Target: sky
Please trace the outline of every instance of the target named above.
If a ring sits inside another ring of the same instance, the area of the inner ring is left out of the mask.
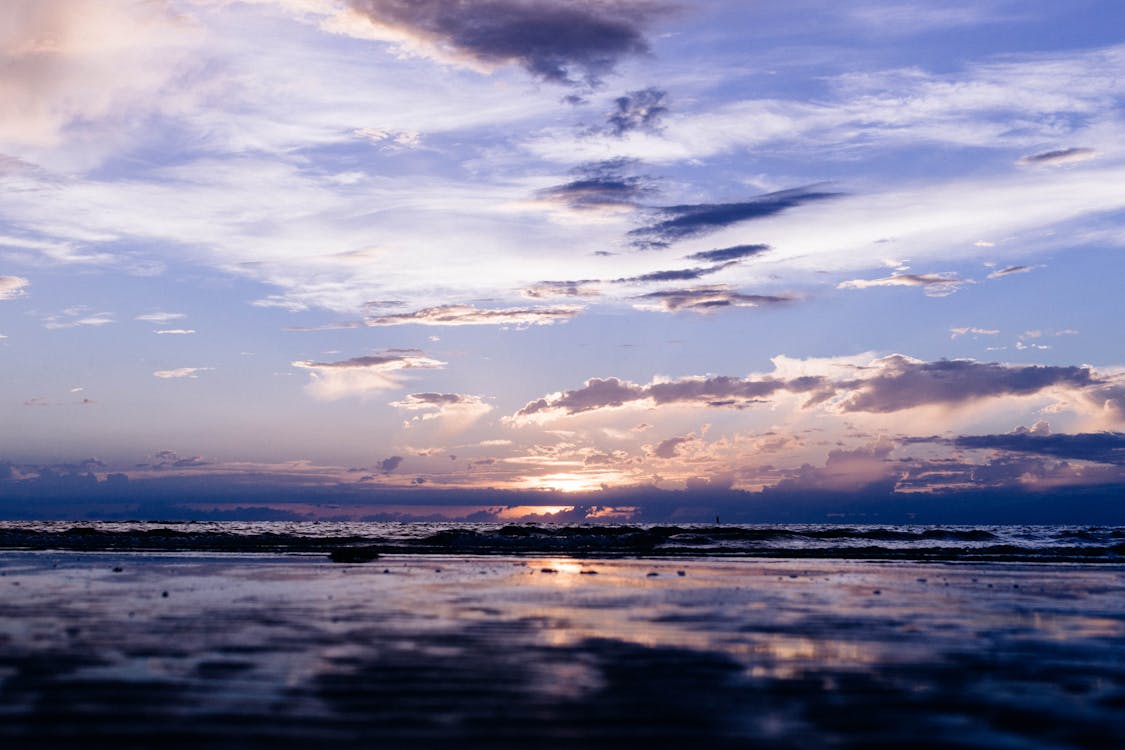
[[[615,0],[7,0],[0,13],[0,517],[187,515],[206,517],[397,518],[713,519],[1125,520],[1125,411],[1125,256],[1125,5],[1115,0],[1035,1]]]

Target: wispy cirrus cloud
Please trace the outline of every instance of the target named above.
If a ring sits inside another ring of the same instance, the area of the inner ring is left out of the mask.
[[[1022,166],[1059,166],[1081,162],[1096,158],[1100,155],[1096,150],[1088,148],[1073,147],[1037,153],[1021,157],[1016,163]]]
[[[864,289],[878,287],[921,287],[927,295],[936,297],[947,296],[956,292],[964,285],[974,283],[973,280],[960,278],[953,274],[943,273],[920,274],[908,273],[895,273],[890,276],[872,279],[856,279],[843,281],[836,285],[838,289]]]
[[[582,313],[583,307],[578,305],[557,305],[552,307],[480,308],[465,304],[452,304],[426,308],[410,312],[372,317],[365,321],[366,326],[388,326],[412,324],[435,326],[500,325],[521,327],[535,325],[548,325],[567,321]]]
[[[64,310],[59,313],[46,315],[43,319],[43,326],[48,329],[53,330],[87,327],[98,327],[108,325],[115,322],[114,314],[107,312],[94,312],[84,306],[76,306]]]
[[[402,371],[443,368],[445,363],[427,356],[422,351],[414,349],[391,349],[383,352],[333,362],[302,360],[292,362],[292,366],[309,371],[310,380],[305,389],[314,397],[323,400],[335,400],[349,396],[360,395],[399,388],[404,382]]]
[[[1035,269],[1037,266],[1019,265],[1010,265],[992,272],[988,274],[987,278],[994,279],[1016,274],[1027,273]]]

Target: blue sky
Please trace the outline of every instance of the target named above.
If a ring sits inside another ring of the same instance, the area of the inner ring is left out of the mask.
[[[0,12],[0,494],[17,513],[50,515],[54,497],[94,512],[109,508],[127,480],[130,502],[189,484],[226,489],[293,487],[348,499],[337,515],[357,515],[350,506],[480,505],[477,490],[492,490],[496,506],[641,507],[646,492],[671,492],[687,510],[710,511],[702,495],[727,492],[726,508],[788,489],[856,494],[889,487],[888,504],[966,492],[1024,494],[1041,504],[1052,490],[1098,487],[1107,497],[1125,482],[1125,338],[1121,332],[1125,185],[1125,7],[1116,2],[775,2],[274,0],[14,1]]]

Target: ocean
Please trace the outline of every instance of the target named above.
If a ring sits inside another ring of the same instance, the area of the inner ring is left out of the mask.
[[[1125,529],[1088,527],[594,526],[314,523],[21,523],[0,523],[0,745],[6,748],[274,748],[307,747],[452,748],[1125,748]]]

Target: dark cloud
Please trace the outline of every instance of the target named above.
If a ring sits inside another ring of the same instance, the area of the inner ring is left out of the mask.
[[[729,262],[709,267],[672,270],[657,271],[633,277],[615,279],[613,283],[640,283],[696,280],[723,270],[735,263]]]
[[[484,325],[511,325],[515,326],[544,325],[567,321],[581,313],[582,307],[575,305],[561,305],[553,307],[484,309],[462,304],[453,304],[427,308],[407,313],[387,315],[366,319],[365,326],[387,326],[409,324],[440,326]]]
[[[471,2],[451,2],[447,0],[349,0],[352,8],[368,17],[375,25],[435,48],[447,56],[451,52],[485,65],[517,64],[540,79],[556,83],[596,85],[602,76],[611,73],[622,58],[649,52],[643,32],[647,26],[670,9],[667,5],[649,0],[611,0],[593,3],[582,0],[475,0]]]
[[[396,456],[398,455],[386,458],[379,463],[379,471],[384,474],[388,474],[394,472],[401,464],[404,460],[402,456]]]
[[[794,301],[794,297],[786,295],[768,295],[744,294],[724,285],[713,285],[652,292],[634,298],[641,301],[640,307],[649,308],[671,312],[684,311],[699,313],[707,313],[720,309],[735,307],[754,307],[779,304]]]
[[[407,400],[411,403],[419,405],[431,405],[435,406],[450,405],[465,403],[469,397],[464,396],[460,394],[450,393],[425,392],[423,393],[415,393],[407,395]]]
[[[620,138],[631,131],[658,131],[661,117],[669,111],[665,103],[667,92],[651,87],[631,92],[614,100],[614,109],[607,117],[605,131]]]
[[[1125,465],[1125,433],[1113,432],[1066,434],[1039,434],[1026,431],[1007,434],[993,435],[960,436],[953,441],[956,446],[975,449],[991,449],[1049,456],[1059,458],[1081,460],[1117,465]]]
[[[1070,148],[1049,151],[1025,156],[1019,159],[1016,163],[1026,166],[1052,166],[1088,160],[1098,156],[1098,152],[1093,149],[1074,147]]]
[[[1100,382],[1089,368],[1076,366],[1013,366],[996,363],[979,363],[969,360],[942,360],[934,362],[919,362],[900,355],[894,355],[878,361],[879,372],[871,377],[837,384],[837,388],[852,392],[841,404],[843,411],[887,413],[924,405],[959,404],[987,397],[1033,395],[1053,386],[1084,388],[1096,385]]]
[[[637,163],[632,159],[614,159],[582,165],[570,172],[575,179],[563,184],[541,190],[536,194],[539,201],[562,204],[574,210],[585,211],[627,209],[634,209],[640,200],[656,192],[650,178],[628,173]]]
[[[614,378],[588,380],[583,388],[567,391],[555,397],[539,399],[528,404],[517,412],[517,417],[550,411],[561,411],[572,414],[620,406],[649,399],[657,405],[688,403],[706,406],[723,406],[744,407],[780,391],[804,393],[828,386],[827,381],[818,377],[803,377],[786,381],[772,378],[746,379],[724,376],[715,376],[656,383],[645,386],[633,384]]]
[[[692,440],[692,436],[674,437],[664,440],[654,447],[652,451],[652,455],[659,458],[668,459],[674,458],[678,453],[679,446]]]
[[[1116,409],[1117,386],[1097,378],[1088,367],[1015,366],[959,360],[921,362],[899,355],[892,355],[855,371],[863,377],[839,380],[814,375],[793,378],[709,376],[638,385],[614,378],[590,379],[582,388],[532,401],[516,413],[517,418],[546,412],[579,413],[649,400],[653,405],[692,404],[697,406],[743,408],[781,393],[806,395],[805,409],[837,399],[832,408],[844,412],[888,413],[929,405],[958,405],[989,397],[1030,396],[1055,387],[1073,388]]]
[[[630,231],[634,246],[645,248],[665,247],[676,241],[715,231],[740,222],[771,216],[806,203],[837,197],[838,193],[819,191],[808,188],[797,188],[763,195],[749,201],[725,203],[678,205],[655,208],[658,217],[665,217],[655,223]]]
[[[698,252],[685,257],[689,259],[718,263],[740,260],[762,254],[769,250],[771,246],[764,244],[747,244]]]

